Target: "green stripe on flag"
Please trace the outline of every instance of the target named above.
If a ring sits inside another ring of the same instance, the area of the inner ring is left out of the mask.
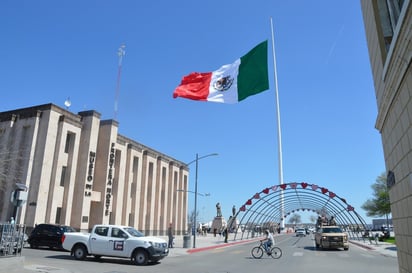
[[[247,54],[240,58],[241,62],[239,67],[238,80],[238,101],[243,100],[249,96],[262,92],[269,89],[268,70],[268,59],[267,48],[268,44],[267,40],[258,45],[250,51]]]

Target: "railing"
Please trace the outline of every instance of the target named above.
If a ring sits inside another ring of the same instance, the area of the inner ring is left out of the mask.
[[[14,256],[21,255],[21,251],[24,246],[26,240],[25,229],[25,225],[18,225],[6,223],[4,224],[0,224],[0,257]]]

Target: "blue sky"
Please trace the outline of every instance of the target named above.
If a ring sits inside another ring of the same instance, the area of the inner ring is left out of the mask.
[[[271,42],[270,16],[274,25],[281,121],[284,183],[303,181],[325,187],[344,198],[370,223],[369,219],[360,207],[372,195],[371,185],[385,169],[380,134],[374,127],[377,114],[377,109],[360,5],[359,1],[320,0],[277,1],[269,0],[239,1],[235,0],[183,1],[77,1],[27,1],[3,0],[0,4],[0,32],[2,36],[0,47],[0,111],[4,111],[52,102],[64,108],[64,101],[70,96],[71,111],[96,110],[102,114],[102,119],[114,119],[114,106],[118,67],[117,51],[121,44],[126,44],[126,54],[123,58],[117,117],[119,124],[119,133],[184,162],[189,162],[200,156],[215,153],[220,155],[199,160],[198,189],[199,193],[210,193],[210,197],[198,197],[199,219],[205,221],[213,219],[216,203],[221,202],[223,215],[229,217],[233,204],[238,208],[255,193],[269,186],[279,184],[274,69]],[[263,40],[269,40],[269,90],[233,105],[193,101],[181,98],[173,99],[172,94],[183,76],[195,71],[208,72],[234,61]],[[191,163],[190,190],[194,190],[195,165]],[[193,194],[191,194],[189,209],[193,209]]]

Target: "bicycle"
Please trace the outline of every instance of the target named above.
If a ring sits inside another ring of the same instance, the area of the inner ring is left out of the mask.
[[[262,258],[263,254],[266,252],[266,254],[274,259],[279,259],[282,255],[282,251],[279,247],[273,246],[271,247],[270,252],[267,252],[265,250],[264,246],[262,241],[260,241],[260,245],[253,248],[252,247],[251,253],[253,257],[253,258],[258,259]]]

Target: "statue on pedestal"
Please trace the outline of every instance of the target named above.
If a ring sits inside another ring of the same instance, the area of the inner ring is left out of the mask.
[[[217,210],[216,216],[213,221],[211,229],[212,229],[214,234],[221,233],[227,225],[227,224],[222,214],[221,206],[220,203],[217,203],[216,206],[216,212]]]
[[[216,206],[217,213],[217,217],[222,217],[222,215],[220,203],[217,203]]]

